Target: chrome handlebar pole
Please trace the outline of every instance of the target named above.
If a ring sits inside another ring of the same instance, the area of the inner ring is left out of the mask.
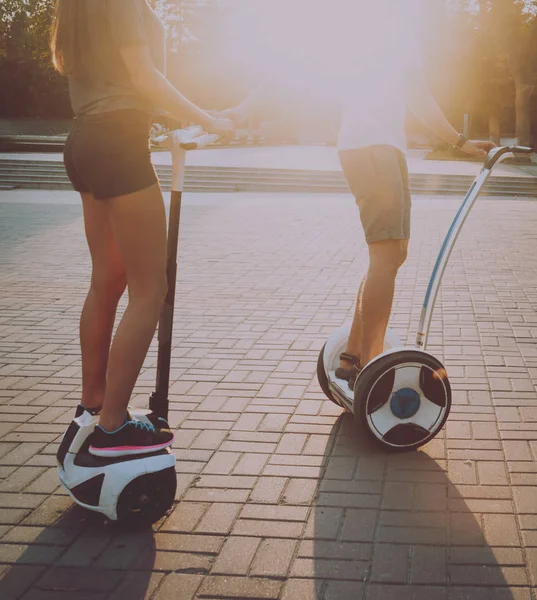
[[[441,248],[431,275],[424,301],[415,345],[420,349],[426,349],[432,316],[441,282],[449,259],[462,228],[468,217],[494,166],[511,154],[526,155],[535,153],[533,149],[520,146],[504,146],[490,151],[481,171],[472,184],[461,205],[448,231]]]

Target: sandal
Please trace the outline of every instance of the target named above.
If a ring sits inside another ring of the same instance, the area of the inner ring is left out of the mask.
[[[348,382],[350,388],[353,389],[356,380],[362,369],[360,363],[359,358],[346,352],[340,353],[340,359],[348,362],[352,364],[351,368],[339,367],[335,370],[335,374],[336,378],[344,380]]]

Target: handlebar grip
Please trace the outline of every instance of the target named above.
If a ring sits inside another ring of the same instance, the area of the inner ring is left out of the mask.
[[[521,146],[505,146],[491,150],[484,164],[484,168],[491,170],[494,166],[500,159],[503,156],[510,153],[515,154],[522,154],[527,155],[535,153],[535,150],[529,147]]]
[[[515,153],[516,154],[532,154],[536,151],[534,149],[530,147],[520,146],[510,146],[511,152]]]
[[[181,148],[185,150],[190,150],[199,149],[204,147],[218,140],[219,136],[215,134],[205,134],[200,136],[199,136],[192,140],[184,143],[180,144]]]

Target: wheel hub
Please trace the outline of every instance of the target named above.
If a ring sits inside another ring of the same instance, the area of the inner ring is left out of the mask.
[[[414,416],[418,411],[420,407],[420,396],[414,389],[408,388],[403,388],[393,393],[390,402],[390,407],[393,414],[400,419],[408,419]]]

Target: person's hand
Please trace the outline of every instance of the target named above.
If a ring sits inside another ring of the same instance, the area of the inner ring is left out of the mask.
[[[240,127],[246,125],[248,121],[249,116],[248,112],[239,107],[234,107],[236,108],[227,109],[220,112],[221,116],[228,118],[232,120],[236,127]]]
[[[472,156],[476,156],[485,158],[492,149],[498,147],[495,143],[488,141],[475,141],[469,140],[463,145],[461,149],[463,152]]]
[[[226,135],[235,132],[235,126],[231,119],[223,117],[219,115],[220,116],[213,116],[210,121],[207,125],[206,129],[208,133],[214,133],[220,135]]]

